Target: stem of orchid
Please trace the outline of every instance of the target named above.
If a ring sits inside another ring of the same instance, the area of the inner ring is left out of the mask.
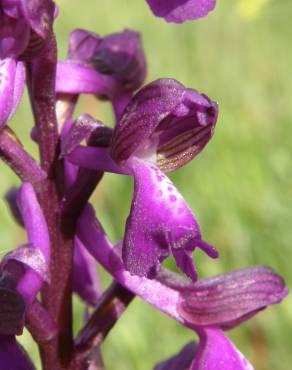
[[[51,262],[50,266],[51,278],[51,283],[43,288],[42,292],[43,304],[51,317],[56,323],[58,330],[58,335],[45,345],[40,345],[40,349],[44,370],[66,368],[70,360],[73,346],[72,325],[72,283],[73,235],[74,231],[70,228],[71,224],[61,218],[60,201],[63,189],[63,176],[62,161],[59,160],[60,144],[55,108],[55,82],[57,55],[55,38],[53,34],[47,40],[44,50],[38,58],[27,64],[28,83],[31,102],[36,124],[42,169],[47,173],[47,179],[43,181],[41,190],[38,194],[40,203],[44,212],[49,231],[51,246]]]
[[[115,281],[114,281],[109,288],[102,296],[94,312],[84,327],[77,336],[75,342],[75,360],[79,363],[87,361],[91,354],[100,344],[105,338],[135,296],[135,295]]]
[[[41,181],[45,180],[45,173],[41,169],[34,159],[29,155],[23,147],[18,139],[11,129],[7,127],[0,130],[0,156],[3,160],[14,172],[21,180],[25,182],[29,182],[37,189]]]

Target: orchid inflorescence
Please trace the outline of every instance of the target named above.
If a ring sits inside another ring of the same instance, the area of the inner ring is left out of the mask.
[[[0,156],[20,178],[21,186],[8,190],[6,198],[14,218],[27,232],[27,241],[10,252],[2,260],[0,267],[0,370],[27,370],[35,367],[15,338],[26,326],[39,347],[43,368],[47,370],[74,369],[101,369],[102,360],[99,346],[134,297],[138,296],[198,335],[199,343],[190,342],[175,356],[155,366],[156,370],[245,370],[253,368],[224,333],[247,320],[271,304],[278,303],[288,294],[283,279],[269,267],[257,266],[199,280],[192,256],[195,249],[199,248],[212,258],[218,258],[218,251],[203,238],[197,221],[187,203],[166,174],[186,165],[203,150],[214,133],[218,114],[218,105],[205,95],[170,78],[162,78],[145,85],[146,63],[140,36],[137,32],[127,30],[103,37],[79,28],[70,34],[67,59],[57,62],[53,24],[59,10],[52,0],[0,0]],[[102,179],[104,171],[133,177],[134,193],[123,239],[114,245],[109,241],[88,200]],[[147,0],[154,14],[176,23],[205,16],[215,7],[215,0]],[[40,163],[30,156],[8,125],[21,100],[26,83],[35,123],[30,136],[39,145]],[[74,119],[74,111],[80,94],[89,94],[111,103],[116,121],[114,129],[85,113]],[[92,315],[86,317],[84,326],[74,339],[72,333],[72,290],[79,295],[87,307],[93,307]],[[101,292],[96,266],[96,261],[112,276],[113,282],[107,290]],[[162,267],[162,262],[171,255],[182,274],[172,272]]]

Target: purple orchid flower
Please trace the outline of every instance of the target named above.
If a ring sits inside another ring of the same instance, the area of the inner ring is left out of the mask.
[[[194,20],[203,17],[207,16],[208,13],[213,10],[216,4],[216,0],[146,0],[153,12],[156,16],[165,18],[166,21],[170,22],[181,23],[187,20]]]
[[[278,303],[287,295],[288,291],[282,278],[267,266],[257,266],[236,271],[191,283],[186,279],[167,270],[162,270],[156,279],[150,280],[144,277],[134,276],[127,271],[120,256],[120,242],[114,248],[106,237],[101,226],[95,217],[94,210],[88,205],[79,220],[77,227],[77,234],[88,250],[106,270],[110,272],[120,284],[149,303],[187,327],[196,331],[201,339],[196,349],[192,346],[184,349],[178,356],[164,364],[160,364],[156,370],[172,369],[184,369],[191,365],[190,370],[216,370],[219,363],[224,365],[224,369],[231,370],[253,370],[252,366],[248,362],[223,333],[222,330],[229,330],[241,324],[269,305]]]
[[[31,58],[40,52],[49,34],[52,30],[52,25],[55,13],[55,3],[51,0],[32,0],[28,1],[24,0],[0,0],[0,14],[1,26],[4,25],[0,31],[0,58],[5,58],[9,57],[26,59]]]
[[[175,170],[193,159],[204,147],[212,136],[217,118],[217,105],[208,98],[194,90],[188,89],[175,80],[162,79],[149,84],[138,92],[130,102],[115,129],[112,137],[110,154],[108,148],[79,147],[72,152],[67,151],[67,159],[77,165],[95,169],[132,175],[134,179],[134,196],[130,214],[127,221],[123,249],[123,259],[126,267],[131,273],[141,276],[155,276],[162,262],[169,254],[173,255],[179,268],[188,275],[191,279],[196,280],[196,273],[192,260],[192,253],[197,246],[214,258],[218,256],[214,248],[202,240],[199,226],[186,203],[174,186],[164,173]]]

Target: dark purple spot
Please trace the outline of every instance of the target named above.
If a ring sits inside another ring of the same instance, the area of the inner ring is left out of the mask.
[[[177,198],[176,196],[171,194],[169,197],[169,200],[172,202],[176,202]]]

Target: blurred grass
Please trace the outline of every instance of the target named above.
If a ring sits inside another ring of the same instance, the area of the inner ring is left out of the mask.
[[[285,277],[288,287],[292,281],[292,257],[291,206],[292,186],[291,164],[292,109],[291,98],[292,74],[291,24],[292,4],[289,0],[264,1],[255,16],[247,17],[243,1],[220,0],[216,9],[208,18],[179,26],[168,24],[152,16],[144,0],[105,0],[85,2],[74,0],[59,0],[60,12],[56,24],[60,59],[65,57],[68,33],[74,28],[81,27],[89,29],[102,35],[128,27],[141,32],[148,61],[148,80],[164,77],[172,77],[207,94],[219,102],[220,116],[215,136],[202,154],[191,163],[171,176],[198,218],[205,239],[214,244],[220,252],[220,259],[216,261],[210,260],[204,255],[195,255],[201,277],[255,264],[269,264]],[[108,370],[142,370],[151,369],[154,363],[178,351],[183,344],[195,337],[193,333],[181,327],[136,298],[102,346]],[[292,342],[292,298],[288,297],[280,306],[270,308],[242,327],[233,331],[230,336],[258,370],[287,370],[291,367],[292,357],[290,346]],[[114,242],[122,237],[131,197],[131,179],[107,174],[93,197],[99,217]],[[1,217],[1,254],[24,240],[23,232],[12,222],[3,201],[0,205]],[[28,138],[32,120],[26,98],[13,120],[12,126],[32,153],[37,154],[36,148]],[[111,124],[111,114],[108,104],[98,102],[92,98],[83,97],[78,108],[79,112],[87,111]],[[10,185],[19,183],[15,176],[1,163],[1,195]],[[82,324],[82,306],[76,298],[75,303],[75,331]],[[21,339],[33,357],[38,355],[27,334]],[[246,6],[252,2],[246,1]]]

